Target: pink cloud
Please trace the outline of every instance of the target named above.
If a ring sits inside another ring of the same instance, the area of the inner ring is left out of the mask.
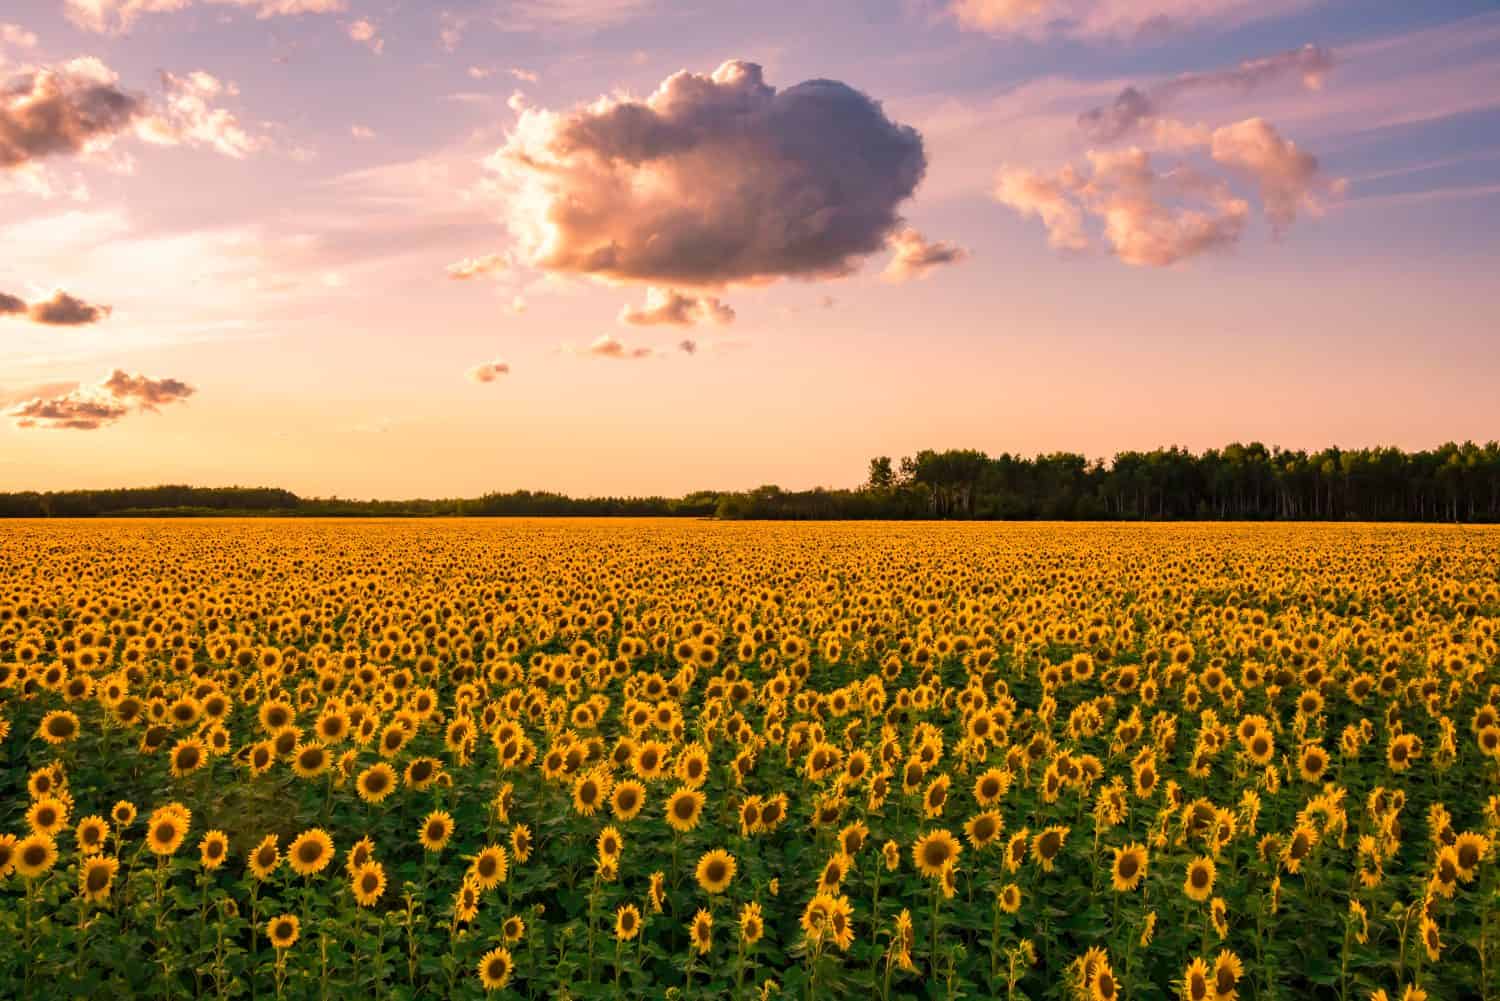
[[[706,77],[684,71],[667,78],[648,99],[606,98],[564,114],[526,107],[506,144],[489,161],[509,195],[509,226],[527,263],[542,270],[614,281],[698,287],[767,282],[786,277],[819,278],[849,274],[867,256],[878,251],[900,223],[899,206],[913,194],[927,166],[920,135],[890,120],[873,99],[835,80],[813,80],[779,91],[765,83],[759,65],[731,60]]]
[[[1149,38],[1206,24],[1229,27],[1290,12],[1313,5],[1317,0],[949,0],[945,10],[965,29],[999,35],[1015,35],[1035,39],[1056,35],[1091,41]]]
[[[502,376],[510,373],[511,369],[508,362],[497,360],[478,365],[470,369],[467,374],[468,378],[474,382],[484,384],[495,382]]]
[[[648,287],[645,304],[639,308],[627,306],[621,310],[620,322],[633,325],[677,325],[688,326],[703,322],[727,325],[735,320],[735,311],[716,297],[709,296],[701,297],[683,294],[673,289]]]
[[[81,58],[56,66],[23,73],[0,87],[0,169],[14,169],[46,157],[107,148],[147,110],[144,100],[117,87],[117,75],[96,58]]]
[[[64,0],[64,13],[76,27],[98,33],[123,33],[129,31],[140,17],[146,14],[177,12],[193,6],[195,0]],[[201,0],[207,5],[254,9],[256,18],[263,20],[283,16],[341,12],[346,8],[345,0]]]
[[[587,357],[621,360],[638,360],[651,357],[655,352],[649,347],[628,347],[612,335],[607,333],[602,335],[580,352],[572,351]]]
[[[465,258],[448,266],[445,271],[452,280],[467,280],[484,275],[507,270],[510,265],[506,254],[495,253],[476,258]]]
[[[886,281],[897,282],[924,278],[936,267],[960,262],[968,257],[968,251],[958,245],[942,241],[928,241],[918,230],[908,227],[892,235],[888,241],[894,255],[881,275]]]
[[[1023,214],[1042,218],[1054,247],[1082,251],[1093,244],[1083,225],[1086,215],[1102,224],[1104,240],[1111,252],[1126,264],[1160,267],[1238,242],[1249,214],[1249,204],[1233,195],[1226,185],[1183,165],[1158,172],[1146,152],[1134,149],[1120,152],[1089,152],[1087,171],[1070,166],[1050,175],[1010,170],[1002,172],[995,197]]]
[[[1321,215],[1324,196],[1340,196],[1347,186],[1343,180],[1329,178],[1321,171],[1316,157],[1299,149],[1296,144],[1281,136],[1271,124],[1260,118],[1251,118],[1215,130],[1211,142],[1211,155],[1215,161],[1248,174],[1257,183],[1266,216],[1279,234],[1295,220],[1299,210]]]
[[[18,427],[60,430],[94,430],[116,422],[132,412],[155,412],[162,406],[183,401],[194,394],[195,388],[177,379],[154,379],[117,369],[98,385],[72,388],[53,395],[39,395],[16,406],[7,413]],[[54,390],[62,387],[45,387]]]
[[[380,36],[378,27],[372,22],[366,19],[359,19],[350,23],[347,28],[347,32],[350,39],[367,47],[375,54],[379,55],[383,53],[384,41]]]

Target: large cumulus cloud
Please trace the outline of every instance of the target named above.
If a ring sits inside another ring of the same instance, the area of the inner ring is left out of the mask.
[[[920,134],[888,118],[877,101],[844,83],[818,78],[779,91],[765,82],[759,65],[731,60],[706,76],[683,71],[670,77],[647,99],[607,98],[564,114],[527,107],[506,143],[489,161],[511,193],[508,223],[526,263],[548,271],[616,281],[703,288],[768,282],[785,277],[820,278],[847,275],[901,226],[900,208],[921,182],[927,162]]]

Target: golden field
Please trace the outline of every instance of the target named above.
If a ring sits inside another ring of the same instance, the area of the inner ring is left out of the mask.
[[[610,997],[1147,998],[1500,998],[1500,530],[1451,526],[740,524],[674,521],[125,521],[0,524],[0,937],[0,995],[30,997]]]

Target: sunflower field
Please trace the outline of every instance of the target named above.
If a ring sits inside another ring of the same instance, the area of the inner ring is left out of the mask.
[[[117,521],[5,523],[0,538],[0,997],[39,998],[1157,998],[1500,999],[1500,530],[1447,526],[760,524],[670,521]]]

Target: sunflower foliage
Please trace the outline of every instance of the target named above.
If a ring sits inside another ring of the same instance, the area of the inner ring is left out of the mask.
[[[1458,527],[1186,525],[746,525],[645,521],[375,522],[12,522],[0,546],[0,936],[0,995],[19,997],[739,998],[1332,999],[1500,998],[1500,532]]]

